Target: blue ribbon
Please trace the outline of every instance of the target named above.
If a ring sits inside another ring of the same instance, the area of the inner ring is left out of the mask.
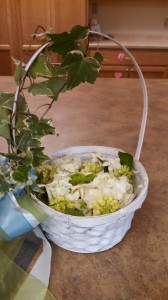
[[[33,228],[30,223],[26,220],[21,211],[12,201],[9,193],[5,193],[5,195],[1,198],[0,199],[0,236],[3,240],[10,241],[32,230],[33,230]]]

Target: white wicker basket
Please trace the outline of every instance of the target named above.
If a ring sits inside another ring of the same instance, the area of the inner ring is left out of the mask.
[[[41,204],[50,217],[41,224],[42,229],[46,232],[47,237],[60,247],[76,252],[87,253],[97,252],[106,250],[112,247],[116,244],[121,241],[131,226],[131,222],[135,211],[140,208],[147,195],[148,179],[146,172],[142,165],[139,161],[134,161],[134,169],[137,171],[134,186],[134,191],[136,195],[136,199],[127,206],[113,213],[107,215],[83,217],[67,215],[54,210],[42,203]],[[89,155],[89,153],[101,153],[107,156],[117,156],[119,150],[114,148],[97,146],[83,146],[79,147],[73,147],[64,149],[53,154],[51,158],[62,156],[68,154],[75,154],[75,156],[85,157]]]
[[[139,160],[141,150],[143,142],[144,134],[146,125],[148,105],[148,100],[146,86],[142,73],[136,61],[129,51],[116,40],[106,35],[91,31],[90,34],[96,34],[112,41],[120,47],[131,59],[136,69],[140,79],[143,94],[144,104],[141,126],[137,148],[134,160],[134,169],[136,172],[134,186],[136,197],[128,206],[110,214],[99,216],[87,216],[83,217],[67,215],[59,212],[51,208],[40,202],[44,209],[49,215],[48,219],[41,223],[41,226],[47,237],[57,245],[71,251],[83,253],[90,253],[103,251],[113,247],[115,245],[121,241],[131,226],[131,222],[133,218],[135,211],[140,208],[147,195],[148,185],[148,177],[146,172]],[[111,147],[91,146],[72,147],[54,153],[51,158],[53,158],[69,154],[74,154],[83,157],[92,152],[104,154],[108,156],[117,156],[119,150]],[[29,63],[28,68],[36,56],[44,49],[45,45],[43,45],[34,56]]]

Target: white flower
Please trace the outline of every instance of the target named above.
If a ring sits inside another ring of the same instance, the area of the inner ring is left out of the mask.
[[[70,191],[70,187],[72,186],[69,182],[70,177],[65,175],[55,174],[54,179],[55,180],[51,183],[46,185],[46,190],[48,195],[49,201],[59,195],[60,196],[66,196]]]
[[[112,157],[114,158],[110,158],[106,159],[106,160],[103,164],[103,166],[108,166],[108,169],[111,174],[115,169],[119,169],[121,167],[120,160],[118,157]]]
[[[78,172],[78,171],[82,164],[80,158],[75,157],[70,155],[68,156],[69,155],[61,157],[60,157],[55,160],[52,161],[52,165],[54,165],[58,167],[58,172],[68,172],[73,173]]]
[[[88,209],[92,209],[94,204],[96,200],[99,196],[100,192],[98,189],[93,188],[89,188],[85,187],[87,188],[83,188],[83,199],[87,204]]]
[[[78,201],[80,197],[80,191],[78,190],[74,191],[72,191],[66,195],[68,199],[72,201],[73,202],[74,201]]]
[[[134,199],[133,187],[129,180],[127,176],[123,175],[116,177],[113,171],[121,168],[120,160],[116,157],[112,157],[106,158],[97,153],[98,154],[92,154],[90,160],[87,159],[87,163],[95,163],[99,162],[100,166],[100,171],[95,173],[95,177],[92,182],[86,183],[80,183],[75,185],[70,181],[72,174],[82,172],[82,168],[83,164],[80,158],[72,156],[71,155],[58,158],[51,162],[56,166],[58,173],[54,175],[54,179],[52,183],[45,185],[47,192],[50,204],[52,205],[53,200],[62,197],[66,198],[75,208],[83,210],[80,205],[81,200],[84,203],[83,212],[86,215],[92,215],[95,208],[101,206],[100,211],[104,212],[109,211],[109,207],[114,206],[109,202],[112,201],[117,205],[112,209],[118,209],[127,205]],[[105,172],[101,166],[108,166],[110,172]],[[98,213],[98,209],[96,213]]]

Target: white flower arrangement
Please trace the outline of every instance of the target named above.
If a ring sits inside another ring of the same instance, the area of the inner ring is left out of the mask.
[[[47,194],[48,202],[47,204],[51,207],[63,213],[82,216],[96,216],[111,213],[119,209],[128,205],[134,198],[132,179],[133,173],[131,166],[125,162],[121,162],[123,157],[132,158],[130,154],[119,152],[119,157],[105,157],[100,154],[93,154],[84,160],[78,157],[72,155],[68,155],[57,158],[51,161],[50,165],[44,165],[36,169],[37,175],[38,173],[39,186],[45,190]]]

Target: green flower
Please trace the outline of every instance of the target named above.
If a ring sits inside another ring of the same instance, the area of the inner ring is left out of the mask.
[[[58,173],[57,172],[57,167],[49,165],[46,164],[46,165],[41,166],[36,168],[35,171],[36,169],[36,173],[38,177],[38,179],[37,180],[39,184],[47,184],[52,182],[54,178],[54,174]]]
[[[56,196],[57,197],[51,199],[50,202],[49,206],[58,211],[64,213],[66,209],[66,208],[71,209],[75,209],[75,207],[71,201],[67,198],[63,196],[59,196],[60,195]]]
[[[93,215],[96,216],[100,215],[107,214],[114,212],[120,209],[121,207],[120,203],[115,199],[111,196],[105,196],[101,195],[97,200],[93,206]]]
[[[82,165],[81,173],[82,172],[87,172],[94,173],[98,173],[103,170],[103,167],[97,162],[84,162]]]
[[[117,179],[118,178],[121,176],[125,175],[127,178],[129,183],[133,182],[132,181],[132,179],[133,173],[131,169],[130,171],[130,168],[128,166],[124,165],[122,166],[118,169],[115,169],[114,171],[114,175]]]

